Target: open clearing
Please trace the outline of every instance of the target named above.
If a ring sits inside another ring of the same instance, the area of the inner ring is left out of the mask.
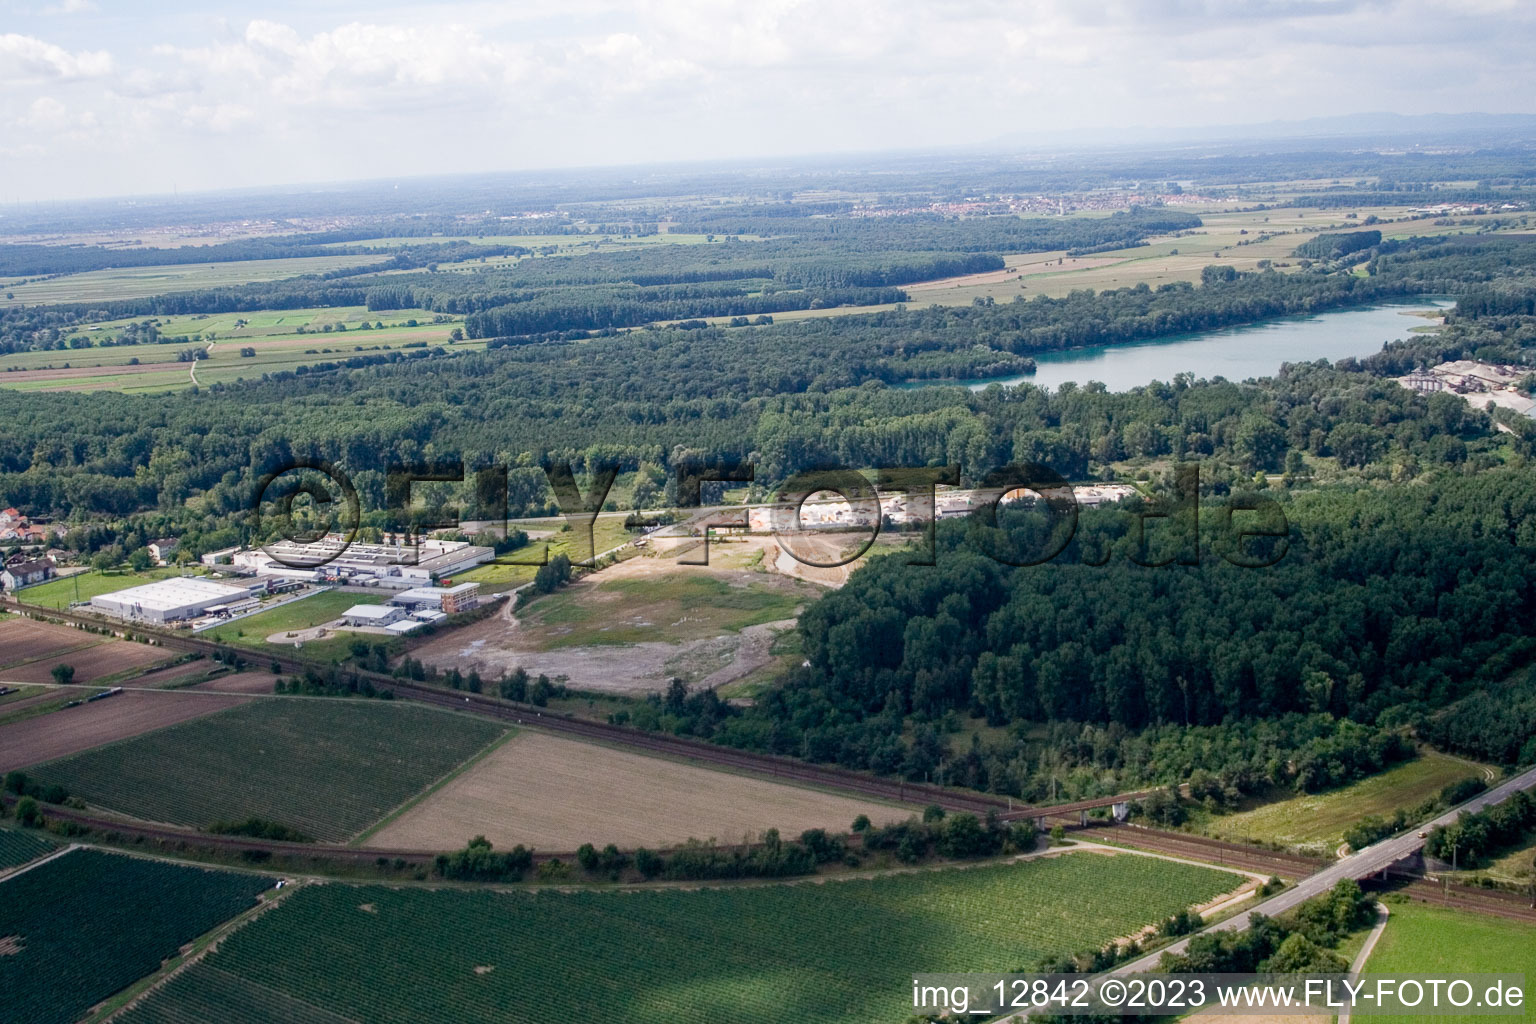
[[[815,826],[845,832],[855,817],[864,813],[877,823],[906,819],[921,808],[860,800],[524,730],[369,838],[369,844],[386,848],[436,850],[460,846],[477,833],[503,848],[520,843],[537,849],[569,851],[588,841],[599,847],[611,842],[625,848],[671,846],[692,838],[734,843],[773,827],[790,837]]]
[[[236,1007],[259,991],[262,1008],[281,1005],[288,1020],[460,1024],[493,1020],[507,1024],[545,1024],[553,1019],[621,1021],[625,1024],[863,1024],[909,1018],[912,971],[1006,971],[1031,968],[1044,958],[1095,947],[1237,887],[1240,878],[1217,870],[1131,855],[1074,854],[1029,862],[816,883],[605,891],[488,892],[483,890],[359,887],[336,884],[306,886],[223,941],[219,949],[124,1016],[124,1024],[170,1024],[200,1017],[197,1006]],[[219,1017],[239,1024],[271,1017]]]
[[[278,821],[322,841],[343,841],[432,784],[503,733],[503,726],[480,719],[405,703],[338,698],[292,698],[257,700],[178,690],[172,694],[145,694],[153,698],[176,696],[205,701],[238,702],[237,707],[106,747],[37,766],[32,773],[44,784],[58,782],[90,803],[143,819],[193,827],[254,816]]]
[[[1389,904],[1391,915],[1382,936],[1365,967],[1368,973],[1399,976],[1440,977],[1473,973],[1524,973],[1528,979],[1536,975],[1536,926],[1495,917],[1407,902]],[[1436,1014],[1435,1022],[1484,1022],[1498,1018]],[[1371,1015],[1369,1021],[1402,1024],[1412,1021],[1423,1022],[1424,1017],[1394,1017]],[[1531,1018],[1528,1008],[1522,1019]]]
[[[674,676],[697,688],[728,682],[765,663],[774,630],[787,627],[800,608],[819,593],[810,584],[764,572],[678,565],[667,559],[643,556],[620,563],[528,604],[516,622],[499,615],[431,639],[411,652],[414,657],[443,669],[454,667],[493,679],[520,666],[530,673],[565,679],[572,687],[584,690],[637,694],[658,691]]]
[[[1351,785],[1325,793],[1297,796],[1237,813],[1212,817],[1203,829],[1210,835],[1238,841],[1257,840],[1311,848],[1329,854],[1342,841],[1344,831],[1366,815],[1388,816],[1399,808],[1411,808],[1436,795],[1444,786],[1470,776],[1479,777],[1484,773],[1481,765],[1427,750],[1418,758]]]
[[[69,755],[222,710],[243,702],[243,698],[175,691],[164,692],[127,690],[115,696],[0,726],[0,772],[21,768]],[[72,696],[86,697],[87,691],[72,691]]]

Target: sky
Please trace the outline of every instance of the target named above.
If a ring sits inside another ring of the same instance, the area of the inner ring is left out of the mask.
[[[0,203],[430,174],[884,151],[1071,139],[1093,144],[1147,129],[1254,123],[1363,112],[1536,113],[1536,4],[1526,0],[654,0],[561,0],[431,4],[329,0],[129,4],[100,0],[0,0]]]

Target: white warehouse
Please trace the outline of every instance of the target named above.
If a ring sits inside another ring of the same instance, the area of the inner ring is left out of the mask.
[[[168,579],[93,597],[89,603],[93,610],[122,619],[161,624],[199,617],[212,608],[246,600],[252,591],[246,586],[231,585],[201,578],[190,577]]]

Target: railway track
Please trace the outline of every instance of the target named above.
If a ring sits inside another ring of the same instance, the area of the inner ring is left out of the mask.
[[[1246,870],[1292,878],[1305,877],[1320,869],[1326,862],[1320,859],[1181,833],[1135,825],[1107,825],[1101,824],[1088,829],[1106,832],[1105,838],[1130,846],[1150,851],[1236,867]]]
[[[391,689],[397,698],[534,728],[583,740],[839,792],[909,804],[937,804],[946,810],[995,815],[1004,820],[1079,819],[1088,811],[1147,797],[1150,790],[1040,807],[1016,804],[1006,797],[876,777],[845,769],[714,745],[705,742],[550,713],[545,709],[472,693],[442,689],[365,670],[347,670],[379,687]],[[49,815],[95,829],[109,830],[159,843],[185,843],[235,852],[260,852],[288,856],[324,856],[358,861],[403,858],[416,864],[431,857],[422,852],[281,842],[210,834],[98,817],[68,808],[48,807]],[[1111,836],[1125,844],[1202,860],[1215,860],[1253,871],[1295,875],[1309,874],[1321,865],[1319,861],[1184,834],[1115,824]],[[212,642],[168,631],[137,627],[132,632],[152,637],[168,649],[210,655],[222,648]],[[17,603],[21,611],[78,625],[123,631],[123,623],[73,612],[63,612]],[[289,674],[320,666],[279,650],[267,657]],[[537,858],[570,857],[570,853],[547,853]]]
[[[964,811],[982,815],[996,811],[1005,821],[1064,816],[1145,797],[1150,790],[1046,807],[1033,807],[1012,802],[1007,797],[957,790],[942,786],[886,779],[836,767],[812,764],[778,756],[738,750],[665,734],[649,733],[622,726],[552,714],[543,709],[477,694],[441,689],[363,669],[346,670],[378,687],[392,689],[397,697],[530,726],[578,738],[798,783],[903,803],[936,804],[949,811]],[[210,655],[223,648],[211,641],[137,625],[130,632],[150,636],[167,649]],[[83,626],[125,631],[124,623],[76,612],[63,612],[16,602],[19,611]],[[259,656],[277,663],[284,672],[299,673],[312,668],[328,668],[282,650]]]
[[[1497,916],[1519,921],[1536,924],[1536,908],[1532,907],[1530,898],[1506,891],[1487,890],[1460,885],[1443,886],[1439,883],[1425,879],[1413,879],[1402,885],[1391,883],[1363,883],[1368,888],[1400,892],[1413,899],[1430,905]]]

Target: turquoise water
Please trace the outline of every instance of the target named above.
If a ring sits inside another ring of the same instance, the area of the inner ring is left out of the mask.
[[[1283,363],[1368,356],[1380,350],[1384,341],[1408,338],[1410,328],[1434,322],[1410,313],[1431,308],[1450,309],[1452,300],[1423,298],[1414,300],[1283,319],[1201,333],[1170,336],[1140,343],[1080,348],[1035,355],[1038,367],[1036,374],[984,380],[917,382],[910,386],[963,385],[977,391],[993,383],[1009,386],[1025,382],[1054,389],[1066,382],[1102,381],[1111,391],[1122,391],[1158,380],[1167,382],[1183,371],[1205,378],[1220,376],[1235,381],[1274,375]]]

